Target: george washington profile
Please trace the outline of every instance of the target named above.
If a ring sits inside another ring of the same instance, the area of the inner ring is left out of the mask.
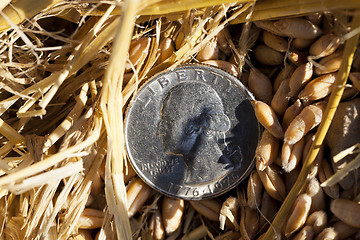
[[[219,145],[221,141],[225,139],[225,134],[230,128],[230,120],[224,112],[224,108],[221,99],[215,90],[207,84],[200,82],[182,82],[169,90],[162,103],[160,120],[157,129],[157,135],[161,136],[164,150],[167,155],[174,155],[179,157],[185,165],[184,180],[185,183],[199,183],[211,181],[222,177],[228,173],[233,167],[229,159],[223,155]]]

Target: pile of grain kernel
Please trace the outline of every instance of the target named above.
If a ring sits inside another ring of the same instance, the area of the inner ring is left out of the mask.
[[[323,116],[342,58],[344,43],[349,37],[348,17],[341,13],[314,13],[301,17],[230,25],[230,21],[244,12],[247,5],[225,5],[169,14],[159,17],[146,16],[137,18],[123,78],[122,99],[124,111],[139,87],[150,77],[160,71],[184,63],[202,63],[216,66],[238,77],[254,94],[257,100],[253,102],[257,117],[265,129],[256,152],[256,168],[247,180],[235,189],[217,198],[198,201],[186,201],[170,198],[153,190],[138,177],[128,162],[124,168],[128,214],[122,217],[129,220],[133,239],[155,240],[170,239],[258,239],[270,228],[270,224],[300,173],[301,167],[314,139],[314,135]],[[112,47],[112,40],[118,21],[118,12],[112,14],[111,4],[98,5],[90,1],[68,1],[42,13],[19,26],[23,31],[13,28],[1,34],[0,51],[1,90],[0,95],[1,130],[1,174],[14,182],[5,182],[4,177],[0,177],[0,236],[4,235],[6,239],[116,239],[120,220],[111,207],[112,201],[122,199],[111,196],[110,185],[108,137],[102,120],[104,112],[99,109],[103,81]],[[337,183],[331,186],[320,186],[333,175],[333,157],[328,146],[323,144],[308,176],[302,192],[297,198],[281,229],[275,229],[277,235],[285,239],[359,239],[360,213],[358,179],[353,177],[353,185],[347,186]],[[360,67],[357,53],[342,101],[357,99],[360,88]]]

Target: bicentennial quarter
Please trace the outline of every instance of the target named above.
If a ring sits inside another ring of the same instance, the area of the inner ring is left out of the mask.
[[[155,189],[168,196],[191,200],[203,199],[217,196],[231,189],[247,177],[254,165],[254,156],[261,132],[261,128],[255,116],[254,110],[251,104],[253,97],[240,81],[233,76],[217,68],[204,65],[195,64],[181,66],[171,70],[162,72],[150,79],[140,90],[132,102],[127,112],[125,124],[125,139],[127,152],[133,167],[139,176],[148,184]]]

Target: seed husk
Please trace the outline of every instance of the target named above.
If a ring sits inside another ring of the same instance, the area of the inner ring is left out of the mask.
[[[267,31],[264,31],[263,34],[263,40],[265,44],[266,45],[271,48],[279,52],[286,52],[287,50],[288,44],[287,40],[279,36]]]
[[[255,155],[256,160],[259,161],[259,167],[258,165],[259,170],[263,170],[274,162],[278,155],[279,145],[279,140],[272,135],[268,130],[265,130],[262,135],[261,139],[258,146],[257,147]]]
[[[190,201],[191,206],[199,213],[210,220],[215,221],[219,221],[219,217],[221,209],[221,205],[217,200],[213,199],[204,199],[206,200],[194,201]]]
[[[131,217],[140,210],[148,198],[149,198],[151,191],[150,187],[141,180],[141,179],[138,178],[129,183],[127,190],[127,198],[128,214],[129,218]]]
[[[350,200],[344,199],[340,199],[340,198],[332,201],[330,205],[330,209],[332,213],[341,220],[348,225],[356,228],[360,228],[360,204],[356,202]]]
[[[274,34],[278,36],[282,36],[283,37],[287,36],[287,35],[283,33],[274,26],[274,21],[255,21],[254,23],[257,27],[267,31]]]
[[[323,75],[309,82],[305,87],[299,94],[298,97],[299,98],[306,101],[315,101],[323,98],[330,94],[332,90],[336,78],[336,74],[332,73],[328,73],[330,74]]]
[[[294,144],[297,142],[306,135],[309,131],[315,127],[321,122],[324,111],[326,106],[326,102],[320,102],[308,106],[304,108],[298,116],[296,116],[289,126],[285,132],[284,137],[284,141],[288,143],[289,144]]]
[[[263,44],[260,44],[256,46],[254,50],[254,56],[256,60],[260,63],[264,65],[270,66],[274,66],[279,65],[284,61],[284,54],[273,49]]]
[[[239,202],[237,198],[232,196],[230,196],[230,197],[226,199],[222,205],[220,213],[220,229],[224,230],[225,223],[227,227],[232,229],[235,230],[239,228],[238,222],[239,218],[238,214],[239,206]]]
[[[283,34],[289,37],[296,38],[310,39],[314,39],[321,35],[322,34],[322,30],[315,25],[309,21],[303,18],[284,18],[286,19],[281,19],[275,22],[274,21],[274,26]]]
[[[249,178],[247,190],[247,204],[250,208],[255,209],[259,208],[261,204],[263,187],[260,177],[256,171],[254,171],[250,176]]]
[[[334,34],[330,33],[322,36],[318,39],[310,46],[309,50],[309,54],[312,56],[319,57],[323,57],[328,56],[333,53],[337,49],[340,44],[340,38]]]
[[[315,235],[314,231],[311,226],[304,226],[299,232],[299,233],[294,236],[293,240],[311,240],[313,239]]]
[[[273,93],[272,84],[270,80],[267,76],[257,69],[256,68],[252,68],[248,79],[248,83],[249,89],[255,96],[255,98],[266,103],[266,104],[270,105],[271,101],[273,97]]]
[[[284,232],[286,237],[290,236],[302,227],[305,223],[309,213],[311,205],[311,197],[305,193],[298,196],[295,201],[291,212],[286,223]]]
[[[152,240],[161,240],[165,239],[165,232],[160,211],[157,208],[153,214],[152,215],[149,224],[150,235],[152,236]]]
[[[254,107],[255,113],[256,116],[261,125],[265,127],[273,136],[279,139],[282,139],[284,135],[284,132],[274,111],[270,106],[263,102],[254,100],[256,101],[252,101]]]
[[[289,96],[293,97],[297,96],[298,93],[305,85],[311,78],[313,74],[313,65],[310,61],[297,67],[293,73],[290,78],[289,85],[290,89]]]
[[[318,170],[318,175],[320,182],[321,183],[325,182],[327,179],[331,177],[334,173],[330,165],[326,159],[324,159],[321,164],[321,165]],[[339,196],[339,186],[338,184],[334,184],[334,185],[326,187],[323,187],[323,191],[330,197],[334,199],[337,199]]]
[[[163,198],[162,209],[162,218],[166,234],[170,234],[174,232],[180,227],[184,210],[184,200],[167,197],[166,196]]]
[[[312,226],[313,230],[314,230],[315,234],[318,234],[326,227],[327,223],[327,215],[325,211],[316,211],[309,215],[308,219],[306,221],[306,225]]]

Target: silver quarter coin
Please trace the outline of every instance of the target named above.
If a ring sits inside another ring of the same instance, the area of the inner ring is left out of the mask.
[[[253,96],[238,79],[224,71],[208,66],[195,64],[181,66],[169,71],[165,71],[155,76],[144,85],[135,97],[128,110],[125,123],[125,133],[126,149],[132,165],[139,176],[153,188],[169,196],[191,200],[197,200],[217,196],[231,189],[241,182],[250,172],[254,165],[254,155],[261,133],[261,128],[256,118],[251,102]]]

